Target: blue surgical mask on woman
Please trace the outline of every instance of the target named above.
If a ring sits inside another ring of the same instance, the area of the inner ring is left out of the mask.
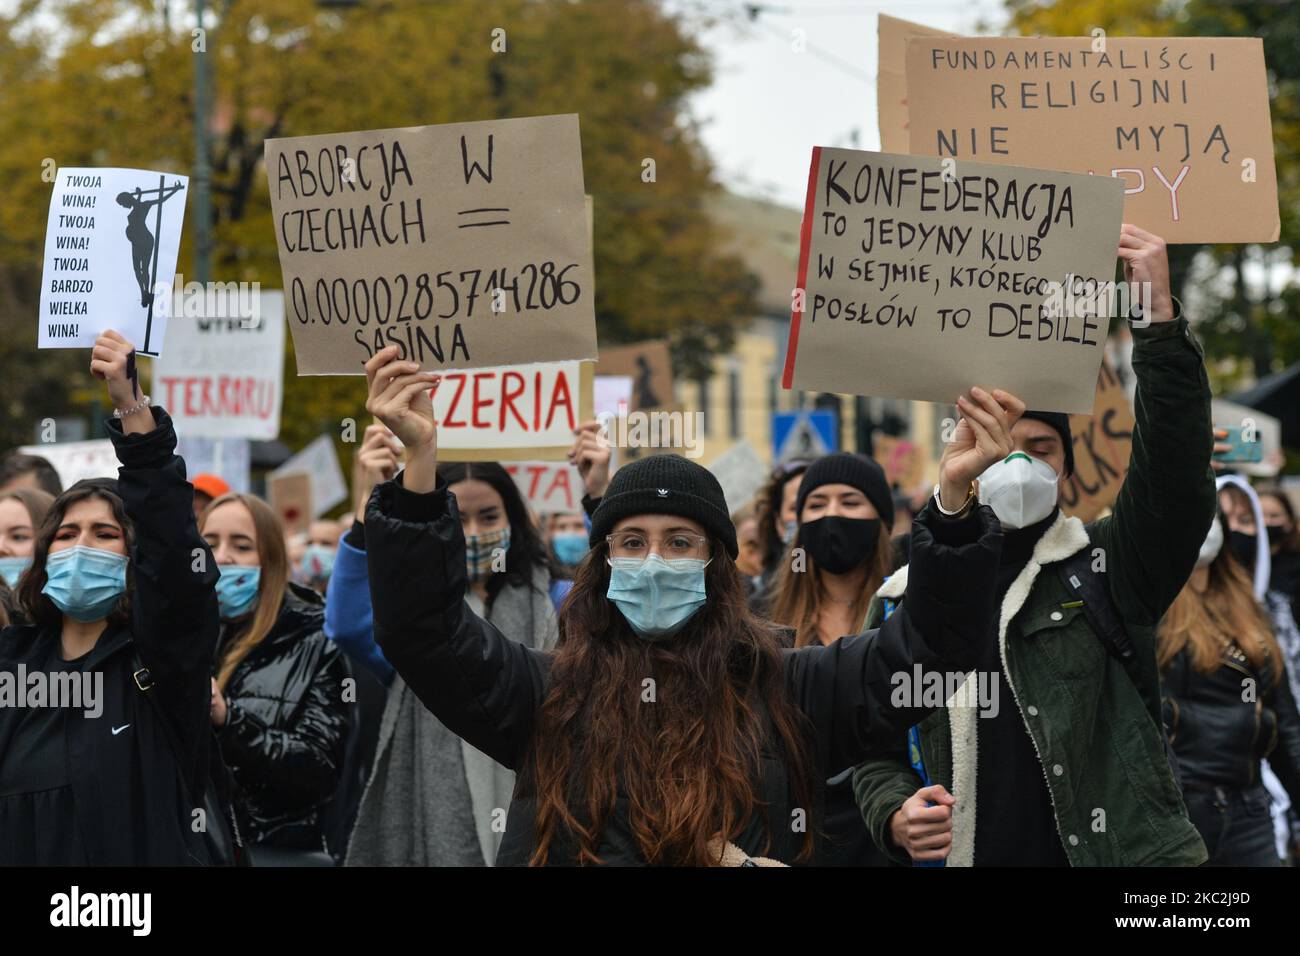
[[[654,641],[669,638],[682,628],[706,602],[705,568],[709,562],[703,559],[685,558],[666,560],[654,553],[643,559],[631,557],[609,559],[611,574],[606,596],[618,608],[634,631],[644,639]]]
[[[551,538],[551,547],[556,559],[565,565],[574,566],[580,563],[589,550],[588,536],[581,532],[554,533]]]
[[[220,616],[228,621],[246,615],[253,606],[259,593],[260,577],[260,567],[229,564],[219,566],[220,576],[216,585]]]
[[[32,563],[32,557],[6,557],[0,558],[0,574],[10,589],[15,589],[21,576]]]
[[[301,580],[300,583],[307,583],[317,580],[326,580],[331,576],[336,556],[336,549],[330,546],[318,544],[311,544],[306,549],[299,563],[298,576]]]
[[[127,555],[79,545],[49,554],[46,564],[47,581],[42,590],[62,613],[79,622],[86,623],[102,620],[113,610],[126,589],[126,573],[128,561]]]

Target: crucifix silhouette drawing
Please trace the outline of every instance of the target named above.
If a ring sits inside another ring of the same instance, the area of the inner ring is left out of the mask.
[[[143,354],[152,354],[150,340],[154,307],[154,294],[162,220],[162,204],[183,188],[179,182],[167,187],[161,175],[157,189],[136,189],[131,192],[120,192],[116,198],[117,203],[128,210],[125,234],[131,246],[132,266],[141,293],[141,307],[148,308],[145,339],[139,350]],[[149,231],[148,216],[152,207],[157,207],[154,231]]]

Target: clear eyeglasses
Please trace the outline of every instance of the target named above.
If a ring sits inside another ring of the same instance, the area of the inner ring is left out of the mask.
[[[606,535],[610,558],[625,558],[644,559],[654,552],[666,560],[681,559],[693,559],[706,560],[710,558],[710,540],[705,536],[687,532],[671,532],[658,541],[639,531],[624,531]]]

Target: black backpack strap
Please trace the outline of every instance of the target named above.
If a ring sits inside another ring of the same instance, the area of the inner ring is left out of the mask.
[[[1154,706],[1142,690],[1143,682],[1133,673],[1139,663],[1133,643],[1115,606],[1108,587],[1102,574],[1093,569],[1091,549],[1084,548],[1055,565],[1063,585],[1081,602],[1081,608],[1094,634],[1100,642],[1108,655],[1118,660],[1161,731],[1162,743],[1166,758],[1178,789],[1182,792],[1182,780],[1177,760],[1169,741],[1167,729],[1164,725],[1160,697],[1157,690]]]
[[[214,739],[209,756],[209,775],[205,782],[202,802],[196,802],[186,777],[180,766],[181,751],[168,718],[149,692],[155,686],[151,672],[139,657],[138,650],[133,643],[130,647],[132,678],[137,688],[153,707],[163,734],[177,761],[177,778],[185,800],[189,805],[203,808],[209,825],[204,834],[204,841],[213,865],[224,866],[245,866],[249,864],[238,826],[236,815],[230,800],[222,795],[212,779],[212,764],[217,764],[223,774],[229,774]]]
[[[1120,661],[1127,671],[1136,658],[1134,646],[1115,607],[1104,579],[1092,569],[1092,554],[1086,547],[1057,564],[1058,574],[1069,591],[1082,601],[1082,609],[1094,632],[1109,655]]]

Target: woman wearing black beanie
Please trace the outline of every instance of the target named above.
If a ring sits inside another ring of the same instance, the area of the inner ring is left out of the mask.
[[[787,561],[779,571],[771,615],[773,621],[795,629],[795,646],[827,645],[844,635],[860,632],[870,600],[891,569],[890,536],[894,518],[893,497],[880,465],[862,455],[838,453],[815,460],[804,475],[796,503],[797,526]]]
[[[465,544],[455,500],[436,473],[437,430],[429,394],[439,380],[389,347],[365,364],[371,392],[366,408],[394,432],[407,449],[407,470],[375,488],[366,511],[366,536],[376,638],[386,657],[427,708],[454,733],[518,774],[496,864],[716,865],[765,858],[785,863],[816,862],[824,780],[861,760],[874,744],[922,720],[927,708],[890,699],[891,675],[920,669],[964,673],[987,651],[994,625],[993,577],[1001,550],[998,524],[990,510],[971,503],[950,519],[927,511],[916,522],[908,603],[878,630],[824,646],[786,649],[775,629],[751,614],[734,560],[739,550],[722,491],[712,473],[681,457],[664,454],[638,460],[617,471],[592,518],[591,546],[560,612],[560,643],[549,653],[510,640],[465,605]]]
[[[831,645],[842,637],[863,631],[870,600],[892,568],[891,534],[894,518],[893,497],[881,467],[872,458],[841,452],[818,459],[806,470],[796,503],[798,523],[789,553],[777,577],[771,619],[793,629],[796,647]],[[819,857],[826,865],[885,866],[888,858],[874,846],[855,800],[848,775],[827,780],[825,823]]]

